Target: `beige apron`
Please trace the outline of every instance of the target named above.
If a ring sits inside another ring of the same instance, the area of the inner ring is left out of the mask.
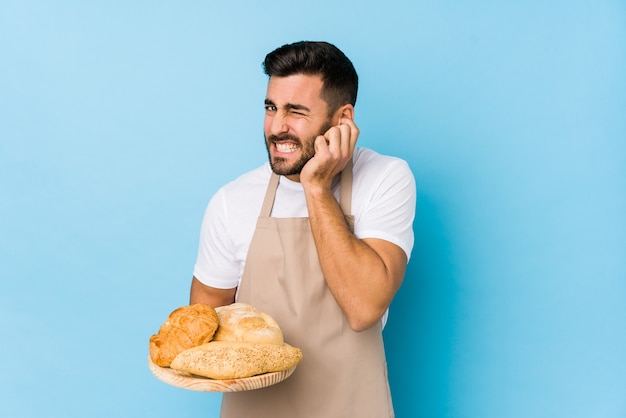
[[[281,325],[286,343],[303,349],[303,359],[292,376],[279,384],[266,388],[243,392],[223,394],[221,418],[299,418],[303,417],[326,418],[388,418],[394,416],[387,376],[387,370],[380,323],[360,333],[352,331],[344,315],[327,286],[321,269],[308,218],[274,218],[270,217],[280,176],[272,174],[263,205],[249,249],[236,301],[248,303],[270,314]],[[352,163],[342,172],[340,202],[345,215],[351,214]]]

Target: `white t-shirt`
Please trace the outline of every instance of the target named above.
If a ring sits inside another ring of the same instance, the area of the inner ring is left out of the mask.
[[[269,162],[225,185],[214,195],[207,207],[201,227],[199,249],[193,275],[201,282],[212,287],[226,289],[237,287],[242,276],[248,249],[252,238],[271,174]],[[415,213],[416,189],[414,177],[407,163],[395,157],[384,156],[366,148],[356,148],[353,157],[352,213],[355,218],[354,232],[357,238],[377,238],[389,241],[401,247],[409,258],[412,250],[414,239],[412,226]],[[308,217],[305,195],[301,184],[281,176],[271,216],[276,217]],[[333,189],[335,196],[339,200],[339,181]]]

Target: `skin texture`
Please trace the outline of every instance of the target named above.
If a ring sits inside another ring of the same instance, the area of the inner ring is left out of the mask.
[[[323,82],[319,76],[298,74],[286,77],[270,77],[267,90],[264,129],[269,158],[273,168],[276,172],[302,184],[306,197],[310,223],[321,265],[328,286],[347,318],[352,329],[356,331],[367,329],[379,321],[391,302],[403,280],[407,259],[403,250],[394,244],[378,239],[358,239],[349,230],[340,207],[333,195],[331,187],[333,180],[343,169],[352,156],[360,132],[354,121],[354,107],[347,103],[329,114],[327,103],[320,97]],[[194,277],[192,281],[190,303],[202,302],[214,306],[220,306],[233,303],[236,289],[216,289],[202,284]]]

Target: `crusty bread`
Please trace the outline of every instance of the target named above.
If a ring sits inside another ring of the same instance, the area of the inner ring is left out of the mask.
[[[216,310],[219,320],[219,327],[213,338],[214,341],[246,342],[262,343],[270,343],[278,345],[282,345],[284,341],[282,332],[279,326],[273,318],[268,314],[245,303],[234,303],[229,305],[218,307]]]
[[[208,305],[200,303],[181,307],[171,312],[168,318],[159,330],[158,334],[152,335],[149,342],[150,356],[153,362],[162,367],[168,367],[173,359],[181,352],[192,347],[211,341],[218,326],[218,317],[214,308]]]
[[[170,367],[176,370],[187,372],[195,375],[222,380],[249,377],[265,373],[286,370],[298,364],[302,358],[302,350],[285,344],[281,345],[269,343],[230,342],[225,341],[213,341],[184,351],[177,355]]]

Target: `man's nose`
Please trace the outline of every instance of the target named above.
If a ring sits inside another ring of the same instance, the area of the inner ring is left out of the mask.
[[[282,111],[277,111],[273,116],[271,123],[270,129],[272,135],[277,135],[285,133],[289,130],[287,119]]]

